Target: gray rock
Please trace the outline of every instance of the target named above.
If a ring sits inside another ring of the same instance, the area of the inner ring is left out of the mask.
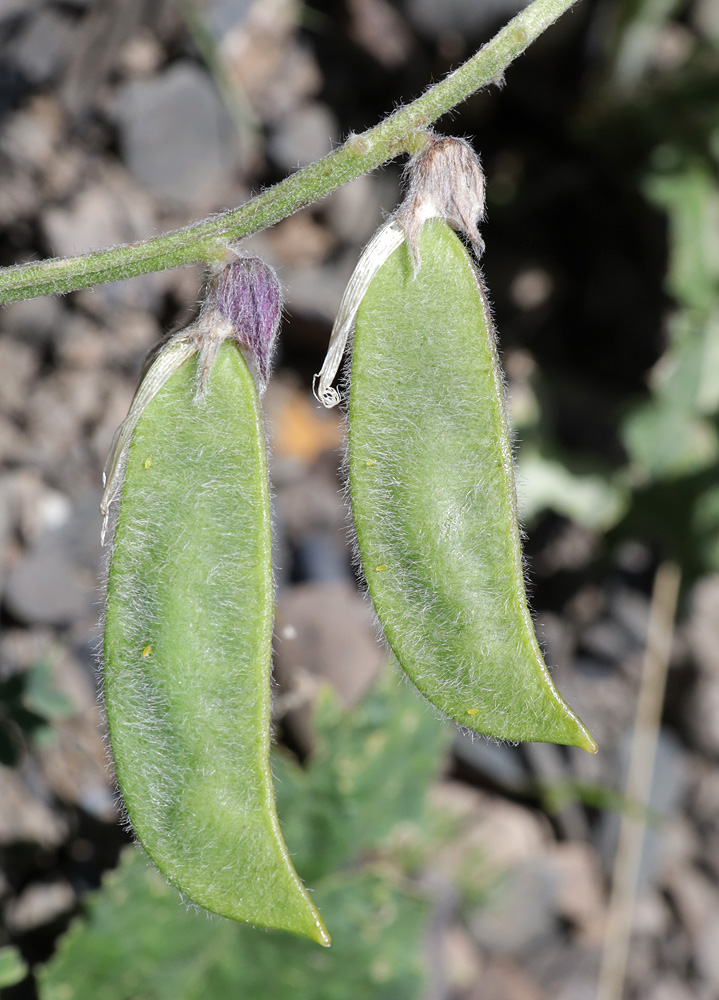
[[[3,182],[0,188],[0,226],[8,229],[17,221],[30,219],[34,216],[40,196],[36,185],[30,175],[16,165],[12,165],[4,171]]]
[[[473,990],[467,994],[467,1000],[516,1000],[544,1000],[544,995],[539,987],[519,964],[506,957],[498,957],[489,961],[483,969]]]
[[[668,941],[675,924],[671,910],[664,894],[655,889],[649,889],[638,896],[635,900],[632,923],[632,931],[636,938],[648,941]]]
[[[349,0],[347,5],[350,18],[349,34],[351,38],[381,64],[389,69],[398,67],[406,62],[412,50],[413,40],[407,25],[393,5],[386,0]]]
[[[706,994],[696,992],[696,990],[674,975],[662,976],[661,980],[655,982],[640,994],[639,1000],[697,1000]]]
[[[687,754],[677,737],[667,729],[661,729],[659,736],[652,783],[648,802],[649,808],[668,820],[658,825],[647,825],[644,836],[638,884],[639,895],[653,885],[661,870],[674,864],[686,851],[684,833],[687,827],[680,823],[677,814],[688,786],[689,771]],[[597,835],[597,843],[605,872],[611,872],[618,838],[621,817],[619,813],[604,811]],[[630,733],[621,745],[619,758],[620,772],[617,778],[617,787],[623,788],[629,759]]]
[[[557,890],[557,875],[540,856],[515,867],[499,884],[493,891],[491,896],[469,917],[469,931],[477,944],[492,951],[515,956],[534,947],[552,936],[555,931],[555,906]]]
[[[719,949],[718,945],[719,939],[719,911],[717,911],[705,923],[696,943],[695,952],[695,961],[701,976],[716,989],[719,988]]]
[[[668,892],[673,905],[690,940],[695,941],[701,938],[706,925],[719,911],[719,901],[717,897],[716,886],[694,865],[680,865],[670,871],[664,881],[664,887]]]
[[[482,978],[483,960],[465,928],[457,922],[452,922],[444,930],[442,935],[440,961],[444,980],[440,985],[439,999],[446,1000],[448,986],[450,991],[450,996],[464,997]],[[422,1000],[435,1000],[431,993],[426,998],[423,994]]]
[[[482,891],[496,880],[498,874],[546,856],[546,852],[554,841],[550,824],[544,816],[498,797],[483,793],[457,781],[445,781],[433,786],[429,796],[430,808],[444,814],[462,833],[444,845],[439,845],[432,862],[460,886],[470,878],[474,878],[473,887]]]
[[[123,170],[107,168],[94,183],[87,183],[64,208],[50,208],[42,217],[44,234],[56,255],[67,256],[147,236],[155,222],[151,201],[134,186]]]
[[[325,105],[313,102],[304,105],[290,114],[277,125],[268,145],[268,152],[279,166],[286,170],[293,170],[314,162],[330,151],[339,138],[339,129],[335,118]]]
[[[695,686],[687,702],[685,713],[691,740],[701,751],[712,757],[719,757],[719,676],[714,677],[701,677]]]
[[[558,746],[548,743],[526,743],[525,750],[535,780],[545,792],[549,792],[571,781],[573,776],[569,760]],[[585,812],[580,803],[570,798],[554,815],[555,822],[565,839],[582,841],[589,839],[589,828]]]
[[[114,109],[120,128],[120,142],[125,162],[138,183],[149,190],[189,205],[211,203],[216,200],[219,187],[227,183],[229,174],[238,159],[239,147],[235,126],[208,75],[191,63],[179,63],[152,79],[131,81],[120,90]]]
[[[288,267],[281,273],[286,294],[285,304],[291,312],[315,319],[324,321],[331,325],[334,321],[341,298],[358,259],[357,251],[353,251],[340,259],[337,264],[318,266],[311,265]]]
[[[28,470],[19,470],[13,477],[10,482],[14,504],[15,518],[18,532],[26,547],[33,547],[40,537],[47,532],[61,527],[67,523],[72,515],[72,502],[65,493],[47,486],[43,480]]]
[[[558,935],[547,946],[535,950],[523,959],[522,965],[540,986],[542,1000],[596,1000],[600,958],[600,949],[580,947],[574,942]]]
[[[53,653],[53,646],[56,642],[56,637],[53,630],[39,627],[32,629],[11,626],[3,629],[0,639],[0,677],[5,678],[25,672],[35,666],[40,662],[49,662]]]
[[[20,14],[27,14],[39,7],[42,0],[4,0],[0,8],[0,24],[7,20],[16,17]]]
[[[64,547],[49,542],[41,549],[35,550],[17,564],[9,575],[6,589],[5,602],[7,608],[14,617],[27,624],[53,624],[62,625],[88,614],[90,607],[86,588],[77,580],[74,566]]]
[[[436,870],[428,869],[422,873],[419,882],[422,891],[433,903],[431,919],[424,934],[423,952],[427,975],[427,981],[422,1000],[445,1000],[447,993],[445,958],[443,946],[445,937],[450,928],[450,922],[453,916],[457,912],[459,901],[457,890],[450,880]],[[472,949],[472,941],[468,939],[468,944]]]
[[[64,625],[76,620],[96,615],[93,605],[97,598],[95,591],[101,556],[99,537],[100,520],[97,512],[99,493],[93,495],[74,508],[72,515],[66,523],[41,535],[25,556],[13,568],[8,577],[4,601],[9,612],[20,621],[30,624]]]
[[[6,910],[7,927],[14,933],[23,933],[48,924],[62,914],[68,912],[75,905],[75,894],[70,884],[61,879],[47,883],[35,883],[26,888],[18,898],[10,902]]]
[[[277,489],[276,506],[278,516],[283,528],[292,544],[299,545],[308,534],[322,533],[336,535],[344,544],[347,519],[347,512],[334,471],[330,472],[324,463],[308,474],[304,468],[296,479]],[[286,476],[289,470],[286,464],[279,470]],[[273,481],[277,482],[274,472],[277,462],[273,463]]]
[[[333,685],[346,708],[355,705],[369,688],[386,655],[377,641],[371,608],[349,581],[337,581],[300,584],[285,591],[279,598],[276,623],[276,660],[278,677],[290,680],[299,672],[306,672]]]
[[[9,337],[1,337],[0,342],[0,407],[5,414],[18,414],[22,412],[27,402],[30,386],[39,368],[40,358],[32,346]]]
[[[690,818],[695,827],[700,830],[702,838],[702,861],[713,873],[715,878],[719,878],[719,772],[715,763],[702,760],[694,760],[695,775],[689,805]]]
[[[658,943],[657,939],[639,934],[634,930],[627,958],[625,988],[627,996],[634,996],[636,987],[641,984],[650,982],[655,975],[658,963]],[[662,945],[666,948],[668,941],[662,941]]]
[[[244,19],[252,5],[253,0],[212,0],[203,9],[204,20],[207,28],[219,39]]]
[[[691,611],[686,630],[690,647],[698,665],[705,674],[719,678],[719,575],[711,575],[699,580],[692,591],[690,601]]]
[[[556,988],[549,994],[553,1000],[596,1000],[596,974],[592,972],[587,973],[580,971],[563,977],[558,977]],[[547,995],[544,991],[541,995],[543,1000]]]
[[[646,596],[634,590],[622,587],[612,591],[609,600],[609,605],[612,615],[629,634],[634,641],[635,648],[644,648],[646,642],[650,602]]]
[[[41,190],[36,192],[36,198],[41,201],[48,196],[58,195],[62,191],[64,178],[74,175],[72,169],[68,169],[70,155],[64,145],[66,140],[60,108],[53,97],[42,96],[25,105],[22,109],[3,121],[3,126],[0,130],[0,150],[15,169],[15,175],[28,176],[39,182]],[[13,177],[12,170],[5,170],[4,181]],[[34,216],[38,208],[37,201],[29,215]]]
[[[605,924],[605,909],[604,888],[598,855],[590,845],[584,842],[565,841],[555,844],[548,857],[548,863],[557,875],[558,884],[556,911],[561,918],[571,924],[575,931],[575,935],[582,943],[600,947],[603,943]]]
[[[11,476],[1,476],[0,481],[0,602],[4,590],[6,563],[6,549],[11,536],[13,516],[13,492]]]
[[[364,175],[336,190],[326,200],[325,209],[329,226],[336,235],[346,242],[357,245],[361,245],[367,242],[377,228],[381,225],[383,218],[380,202],[380,192],[378,183],[373,175]]]
[[[295,550],[296,570],[299,579],[321,582],[350,579],[351,574],[349,560],[344,535],[337,532],[316,531],[302,538]]]
[[[68,832],[67,823],[62,813],[49,805],[42,777],[38,773],[29,774],[27,768],[20,769],[0,766],[0,846],[24,841],[35,842],[47,848],[55,847],[66,839]]]
[[[74,34],[72,21],[61,13],[57,8],[47,6],[32,17],[12,46],[12,60],[28,80],[34,84],[47,84],[59,74],[70,52]]]
[[[277,709],[289,711],[288,721],[298,741],[307,749],[311,748],[313,731],[310,722],[310,704],[319,685],[328,682],[334,687],[346,708],[356,704],[371,685],[386,657],[384,650],[376,640],[371,608],[358,593],[354,585],[346,581],[300,584],[285,591],[279,596],[276,620],[275,667],[282,691]]]
[[[525,792],[530,783],[531,777],[519,748],[510,744],[493,742],[492,740],[467,733],[458,732],[453,743],[453,753],[461,761],[489,780],[500,789],[513,792]]]
[[[96,690],[97,676],[95,663],[80,660],[71,654],[55,659],[52,682],[53,689],[73,706],[73,716],[62,719],[55,718],[53,723],[54,739],[53,744],[40,746],[37,752],[42,763],[44,776],[52,792],[60,801],[77,804],[86,812],[104,822],[113,822],[117,816],[117,804],[108,769],[108,750],[103,741],[103,718]]]
[[[693,23],[697,30],[713,42],[719,38],[719,7],[714,0],[697,0],[691,10],[691,16]]]
[[[592,625],[585,629],[582,634],[582,645],[593,656],[613,662],[620,662],[636,650],[636,643],[632,641],[623,627],[617,621],[609,619]]]
[[[156,220],[152,199],[135,185],[124,169],[103,164],[96,169],[92,179],[88,178],[74,196],[61,206],[49,206],[40,217],[44,235],[55,255],[66,256],[146,238],[154,231]],[[106,316],[109,312],[116,323],[119,306],[142,310],[153,310],[158,306],[169,280],[166,273],[158,272],[120,281],[112,282],[78,292],[77,301],[89,312]]]
[[[103,556],[100,540],[101,519],[99,513],[100,492],[99,487],[97,491],[92,491],[73,504],[72,515],[62,527],[61,532],[63,544],[71,554],[74,564],[80,569],[96,575]]]
[[[533,568],[540,575],[548,575],[561,571],[577,571],[587,566],[594,556],[599,545],[599,537],[597,533],[582,525],[572,522],[566,522],[560,529],[557,535],[547,547],[538,554],[534,561]],[[531,301],[532,290],[526,291],[519,285],[520,291],[515,294],[519,302]],[[509,398],[517,399],[514,388]],[[520,274],[515,284],[525,276]],[[523,273],[531,276],[533,272]]]
[[[465,35],[476,36],[485,30],[507,20],[515,14],[525,5],[521,0],[484,0],[480,4],[473,0],[408,0],[406,7],[406,15],[421,32],[434,36],[450,31]]]
[[[41,346],[56,336],[58,327],[61,323],[65,311],[59,298],[46,296],[4,305],[0,318],[3,335],[11,334],[30,346]]]

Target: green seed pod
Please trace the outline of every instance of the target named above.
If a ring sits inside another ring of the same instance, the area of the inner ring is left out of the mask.
[[[349,489],[360,557],[369,592],[385,636],[405,672],[433,705],[467,728],[504,740],[557,742],[596,751],[592,736],[556,691],[539,649],[525,595],[512,455],[502,381],[490,313],[480,280],[467,249],[440,216],[474,220],[480,212],[483,189],[481,177],[468,161],[467,146],[446,139],[463,165],[455,189],[464,195],[475,184],[475,210],[446,211],[458,202],[435,188],[423,197],[415,182],[405,205],[374,241],[383,253],[358,265],[361,296],[350,288],[338,322],[347,328],[355,318],[350,381],[349,418]],[[319,393],[324,402],[331,402],[331,368],[321,373]]]
[[[220,337],[221,324],[211,311],[200,317],[207,333],[189,338],[198,348],[163,361],[162,353],[150,370],[143,408],[131,410],[132,426],[121,443],[126,453],[109,464],[124,471],[108,579],[105,624],[105,702],[112,754],[128,817],[142,846],[164,875],[195,903],[223,916],[302,934],[326,946],[330,941],[321,919],[293,867],[278,825],[269,763],[271,646],[273,621],[270,508],[263,422],[255,382],[236,343]]]

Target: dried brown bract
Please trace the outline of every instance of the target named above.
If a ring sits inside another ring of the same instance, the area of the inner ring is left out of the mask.
[[[430,218],[442,218],[453,228],[467,236],[480,256],[484,249],[484,243],[478,231],[478,224],[485,216],[485,182],[479,156],[466,140],[449,137],[433,137],[425,149],[411,159],[407,169],[410,180],[408,193],[396,215],[396,219],[402,227],[416,264],[418,260],[417,244],[419,232],[424,222]]]

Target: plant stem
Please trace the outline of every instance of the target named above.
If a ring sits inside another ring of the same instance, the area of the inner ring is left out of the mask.
[[[681,569],[674,562],[664,562],[658,568],[654,582],[647,637],[629,766],[625,788],[626,799],[649,807],[657,746],[672,648],[672,639],[681,580]],[[626,812],[622,818],[612,877],[612,889],[605,929],[605,939],[596,1000],[621,1000],[630,952],[632,925],[640,872],[640,866],[646,821]]]
[[[345,143],[315,163],[300,170],[234,210],[140,243],[129,244],[73,257],[19,265],[0,270],[0,303],[73,290],[185,264],[226,258],[226,243],[248,236],[279,221],[308,204],[318,200],[344,184],[403,153],[415,151],[421,142],[421,132],[480,88],[501,78],[508,65],[577,0],[534,0],[464,64],[411,103],[397,110],[381,123],[359,135],[352,135]]]

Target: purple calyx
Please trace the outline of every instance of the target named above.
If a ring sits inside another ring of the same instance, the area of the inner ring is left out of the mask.
[[[281,315],[281,289],[274,270],[258,258],[248,257],[239,259],[225,266],[213,278],[208,294],[208,305],[232,324],[237,341],[251,352],[255,360],[258,374],[265,386],[267,382]]]

